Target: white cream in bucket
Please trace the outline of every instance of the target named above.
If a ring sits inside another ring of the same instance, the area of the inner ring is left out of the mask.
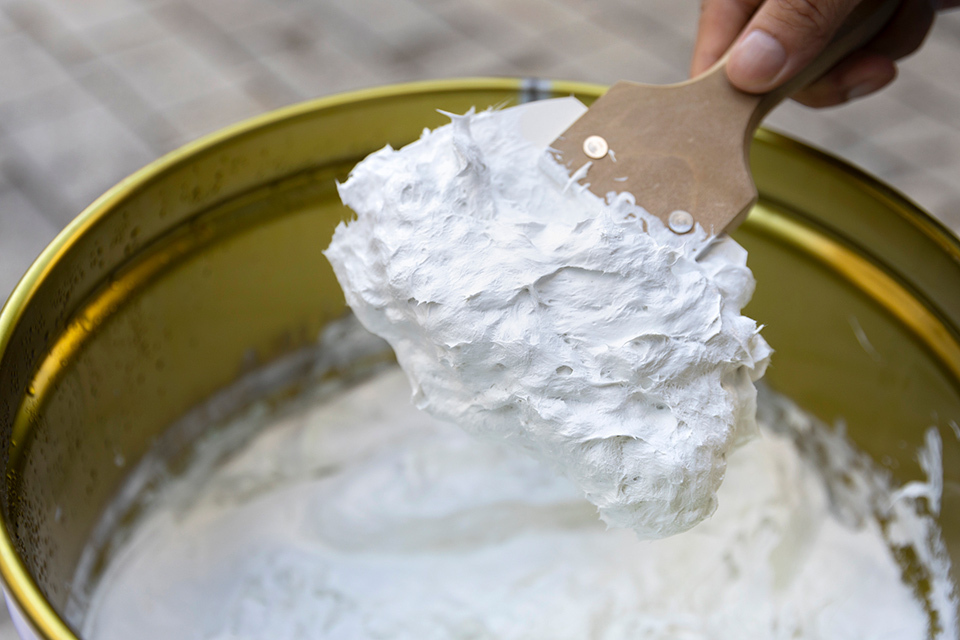
[[[406,377],[393,367],[345,391],[313,391],[277,411],[257,405],[234,420],[233,432],[257,433],[252,442],[215,469],[212,461],[235,446],[228,429],[203,441],[191,470],[170,487],[115,557],[94,594],[82,626],[88,640],[195,638],[507,638],[602,639],[655,638],[899,638],[955,638],[952,587],[932,517],[920,515],[929,503],[902,497],[894,502],[887,476],[842,437],[769,391],[761,399],[761,437],[731,454],[717,514],[688,532],[662,540],[641,542],[630,530],[606,528],[576,486],[520,452],[469,437],[456,426],[438,422],[410,406]],[[911,549],[931,573],[932,592],[921,598],[904,581],[890,544]],[[933,630],[927,606],[935,607],[942,630]]]

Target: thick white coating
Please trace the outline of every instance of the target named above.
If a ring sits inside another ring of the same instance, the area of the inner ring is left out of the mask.
[[[631,528],[644,538],[658,538],[687,530],[714,512],[728,452],[756,433],[754,381],[762,375],[771,352],[754,321],[740,314],[755,287],[743,248],[724,236],[702,253],[709,240],[701,227],[682,237],[672,233],[624,194],[605,202],[580,187],[571,187],[565,173],[522,134],[517,110],[508,110],[453,116],[453,124],[425,132],[420,140],[398,151],[386,147],[361,162],[340,189],[342,200],[357,213],[357,219],[339,226],[326,253],[346,294],[346,300],[365,327],[389,341],[413,388],[416,406],[488,440],[506,442],[528,451],[574,481],[609,524]]]
[[[521,452],[471,437],[416,410],[409,403],[407,381],[393,369],[326,402],[296,402],[277,417],[256,408],[200,446],[213,459],[232,447],[231,429],[258,433],[256,439],[210,474],[203,458],[165,492],[133,530],[121,536],[81,627],[85,640],[286,640],[318,639],[380,640],[679,640],[955,640],[957,603],[936,521],[924,513],[926,498],[893,498],[888,477],[861,452],[780,397],[761,397],[761,436],[732,453],[717,514],[693,530],[664,540],[640,541],[628,529],[606,530],[576,487]],[[924,578],[925,603],[901,578]],[[895,562],[892,543],[901,557],[919,560],[908,570]],[[893,527],[895,540],[883,539]]]

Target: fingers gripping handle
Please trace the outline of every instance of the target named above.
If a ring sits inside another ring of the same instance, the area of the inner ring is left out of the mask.
[[[899,8],[901,0],[864,0],[857,5],[826,46],[812,61],[779,87],[765,94],[757,94],[756,106],[750,119],[750,129],[746,132],[748,139],[760,122],[776,105],[813,82],[831,69],[847,56],[866,44],[881,32]],[[732,48],[723,57],[700,77],[721,74],[726,78],[726,68]]]

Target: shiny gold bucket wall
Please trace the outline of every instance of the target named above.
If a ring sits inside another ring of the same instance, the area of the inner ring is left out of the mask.
[[[7,473],[2,494],[0,571],[8,593],[38,638],[76,638],[61,617],[83,545],[124,477],[164,428],[248,371],[314,343],[322,325],[345,312],[342,294],[322,253],[335,226],[345,215],[333,185],[362,157],[388,143],[399,147],[446,120],[436,109],[460,113],[474,106],[509,104],[534,97],[576,94],[589,103],[602,87],[557,83],[550,86],[503,79],[425,83],[360,92],[295,106],[235,126],[175,152],[129,178],[98,200],[55,240],[26,275],[0,315],[0,430]],[[922,477],[913,455],[928,425],[942,426],[947,487],[941,520],[952,556],[960,558],[960,449],[948,423],[960,417],[960,247],[951,235],[895,193],[842,164],[780,136],[762,131],[753,146],[753,163],[762,201],[736,236],[748,249],[759,287],[748,313],[767,326],[763,333],[777,350],[767,380],[828,422],[842,416],[859,445],[905,480]]]

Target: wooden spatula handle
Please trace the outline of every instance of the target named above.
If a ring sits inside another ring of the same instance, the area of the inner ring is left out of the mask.
[[[741,134],[742,138],[736,135],[731,139],[740,141],[747,182],[728,179],[720,206],[713,207],[706,203],[707,198],[698,198],[704,204],[698,207],[693,217],[705,227],[715,231],[730,230],[743,220],[756,197],[756,191],[749,173],[748,153],[755,131],[764,117],[783,100],[811,83],[832,68],[845,57],[867,43],[881,31],[897,11],[901,0],[864,0],[855,9],[818,56],[783,85],[766,94],[749,94],[734,87],[727,78],[726,67],[730,52],[702,75],[675,86],[681,86],[686,90],[677,94],[679,100],[688,100],[710,105],[713,111],[711,121],[700,126],[699,135],[707,140],[711,129]],[[727,202],[739,202],[745,206],[726,207]],[[711,149],[722,149],[718,144]]]
[[[864,0],[817,58],[784,85],[768,94],[749,94],[734,87],[727,77],[726,66],[729,54],[700,76],[672,86],[643,85],[626,81],[618,82],[550,145],[556,159],[573,172],[590,162],[584,182],[599,197],[626,191],[636,195],[642,206],[678,234],[688,233],[696,222],[712,235],[736,227],[756,201],[757,191],[750,172],[748,156],[754,132],[762,119],[779,102],[832,68],[836,63],[874,37],[896,12],[900,0]],[[604,142],[600,147],[591,147],[590,140]]]

